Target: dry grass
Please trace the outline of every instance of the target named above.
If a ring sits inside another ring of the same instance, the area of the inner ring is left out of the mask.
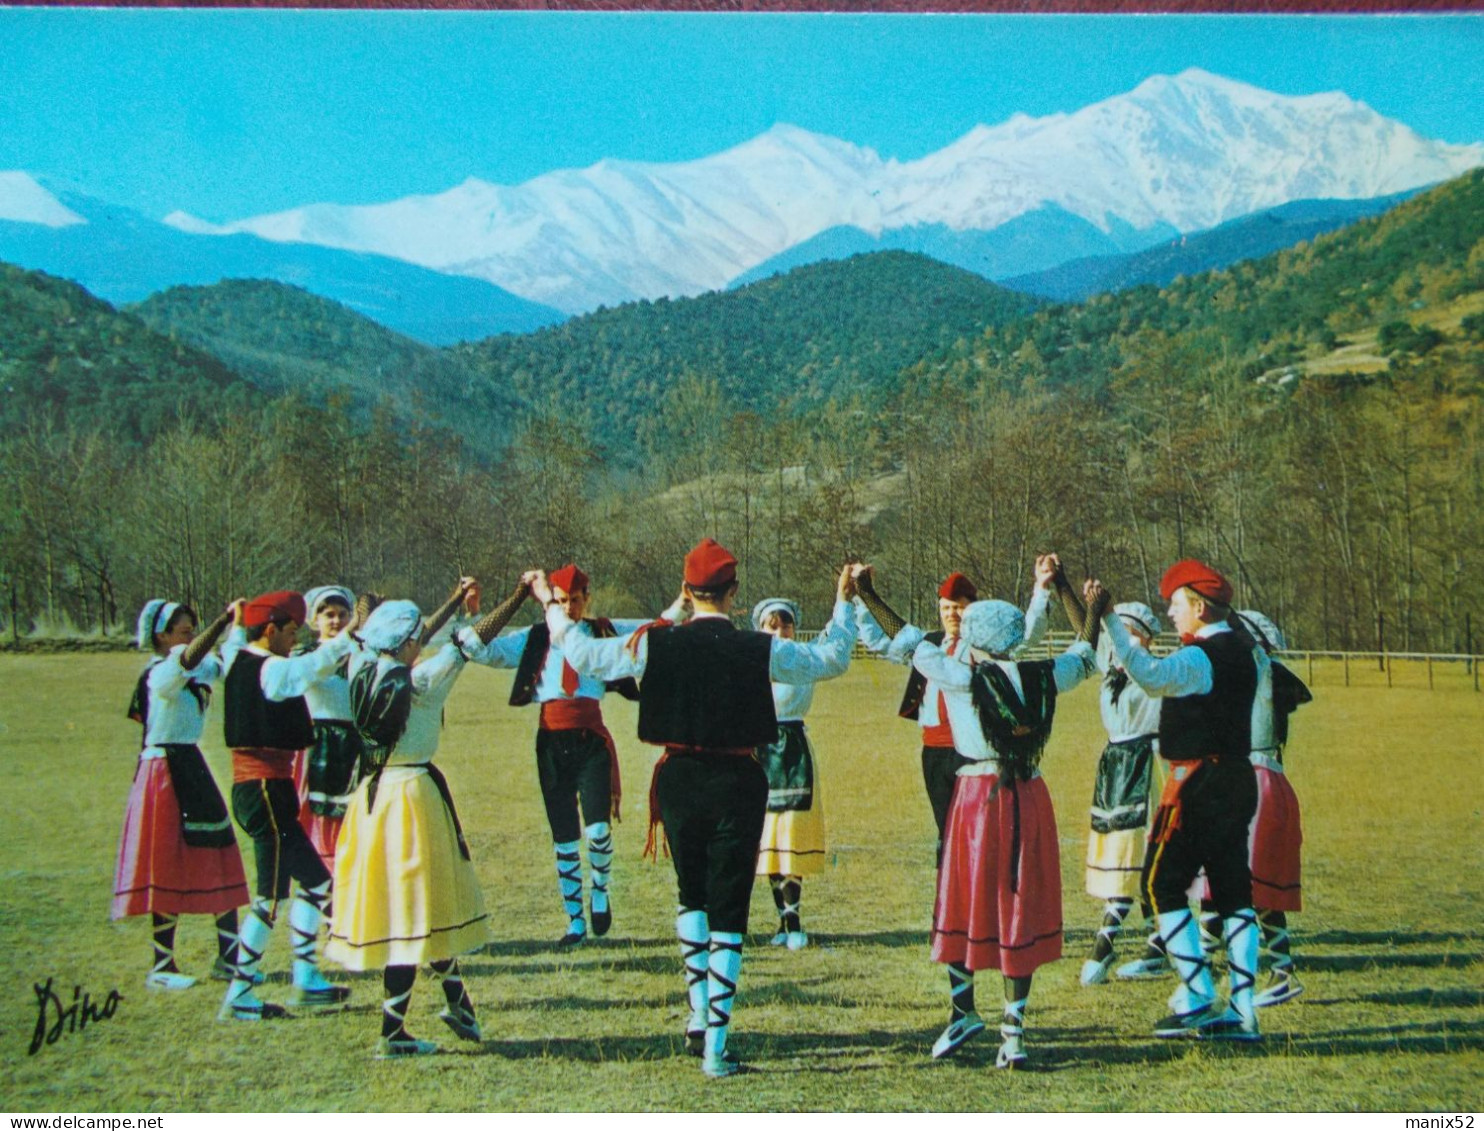
[[[726,1082],[707,1082],[680,1052],[682,985],[673,933],[673,873],[639,860],[650,754],[633,739],[633,709],[616,702],[608,710],[625,769],[626,821],[618,827],[614,934],[567,956],[549,945],[563,929],[531,752],[534,715],[505,707],[508,676],[474,668],[451,699],[442,755],[494,916],[494,942],[464,964],[489,1039],[414,1063],[372,1062],[380,979],[355,976],[352,1011],[261,1027],[214,1023],[220,985],[164,996],[143,989],[150,947],[143,921],[107,921],[114,853],[138,732],[122,716],[138,660],[119,656],[0,656],[0,756],[9,768],[0,838],[6,880],[0,902],[0,1019],[4,1106],[16,1110],[755,1110],[1470,1110],[1477,1105],[1484,1035],[1481,995],[1481,732],[1484,698],[1461,679],[1430,693],[1420,681],[1389,689],[1319,679],[1319,699],[1297,717],[1290,769],[1306,811],[1306,911],[1298,917],[1298,957],[1307,994],[1263,1014],[1267,1041],[1251,1050],[1157,1042],[1148,1035],[1169,985],[1129,984],[1083,989],[1075,981],[1097,908],[1080,890],[1086,807],[1101,737],[1091,688],[1065,698],[1045,767],[1061,821],[1068,957],[1037,975],[1029,1017],[1036,1071],[1012,1077],[993,1071],[993,1040],[969,1047],[956,1063],[932,1063],[926,1050],[946,1016],[945,979],[924,945],[932,891],[931,821],[918,775],[915,729],[893,717],[902,672],[870,661],[818,692],[812,726],[828,792],[832,855],[827,873],[806,883],[803,912],[817,946],[796,954],[750,946],[734,1029],[736,1047],[757,1072]],[[36,1011],[31,984],[50,976],[100,997],[115,987],[125,996],[116,1016],[27,1056]],[[209,920],[185,919],[178,945],[184,969],[202,972],[214,949]],[[441,1039],[436,984],[420,980],[410,1015],[414,1032]],[[283,991],[289,959],[282,928],[269,949],[270,990]],[[774,925],[765,884],[754,898],[758,942]],[[208,757],[224,778],[219,713],[209,729]],[[993,1007],[998,985],[982,977],[981,1004]]]

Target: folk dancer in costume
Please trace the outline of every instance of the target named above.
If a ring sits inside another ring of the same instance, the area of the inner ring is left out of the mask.
[[[1253,903],[1258,913],[1265,948],[1272,958],[1267,984],[1254,997],[1257,1007],[1276,1005],[1298,996],[1304,988],[1295,976],[1286,916],[1302,909],[1301,866],[1302,829],[1299,802],[1284,769],[1283,753],[1287,740],[1290,714],[1313,697],[1306,685],[1273,655],[1287,646],[1280,628],[1260,612],[1244,609],[1235,615],[1270,658],[1269,679],[1259,681],[1252,723],[1251,756],[1257,784],[1257,807],[1249,835],[1249,861],[1252,874]]]
[[[347,674],[348,658],[327,675],[307,686],[304,697],[312,720],[313,744],[295,760],[295,781],[300,799],[299,820],[332,878],[338,836],[349,799],[359,779],[363,745],[351,715]],[[309,590],[304,599],[320,645],[346,631],[355,615],[356,598],[348,589],[334,585]],[[431,616],[424,630],[424,643],[433,636],[466,599],[466,589],[461,583],[452,597]],[[361,603],[362,621],[381,599],[369,593]],[[326,922],[333,913],[333,890],[323,910]],[[312,646],[295,648],[295,656],[314,650]]]
[[[343,665],[307,687],[304,696],[312,722],[312,743],[295,762],[295,783],[300,799],[299,819],[327,870],[333,874],[335,847],[348,800],[358,776],[362,745],[351,716],[348,683]],[[305,595],[306,608],[319,643],[328,642],[345,631],[354,616],[355,597],[348,588],[331,585],[310,589]],[[296,647],[296,655],[313,650],[312,644]]]
[[[729,618],[737,589],[736,558],[708,537],[685,557],[683,594],[692,601],[695,614],[685,625],[655,624],[618,639],[600,640],[577,631],[541,576],[532,589],[545,606],[552,637],[577,672],[605,680],[633,677],[640,680],[639,739],[665,748],[651,784],[651,835],[660,820],[676,872],[680,900],[677,923],[690,1000],[686,1050],[702,1057],[702,1071],[709,1077],[728,1077],[741,1069],[726,1047],[733,1002],[737,990],[759,843],[766,815],[768,783],[753,751],[776,738],[778,729],[770,683],[810,684],[825,676],[828,666],[808,647],[784,637],[736,630]],[[842,571],[833,619],[840,633],[854,633],[849,570]]]
[[[215,915],[219,950],[212,976],[230,978],[232,949],[238,933],[237,908],[249,902],[244,871],[224,801],[198,747],[213,683],[221,677],[222,665],[209,651],[233,618],[230,608],[198,636],[196,615],[188,606],[157,599],[145,604],[138,621],[137,644],[155,653],[137,682],[128,715],[143,727],[142,746],[125,813],[115,877],[111,918],[150,914],[155,958],[145,985],[157,989],[184,990],[197,980],[180,972],[174,954],[175,933],[180,914]]]
[[[771,944],[798,951],[809,944],[800,916],[803,877],[822,871],[825,853],[825,813],[817,766],[803,720],[813,702],[814,684],[771,683],[778,730],[775,740],[758,748],[757,755],[769,782],[768,804],[757,863],[757,875],[767,875],[781,922]],[[821,679],[836,678],[848,669],[855,638],[855,622],[852,617],[848,634],[832,622],[813,642],[800,645],[814,651],[827,668]],[[770,598],[758,603],[752,611],[753,629],[793,641],[799,617],[799,605],[785,598]]]
[[[361,635],[365,648],[350,663],[350,694],[356,722],[367,748],[366,772],[348,806],[336,860],[336,906],[325,957],[353,970],[383,969],[384,996],[377,1059],[430,1054],[438,1045],[410,1035],[405,1021],[418,966],[427,962],[441,979],[446,1005],[438,1017],[462,1040],[481,1041],[482,1033],[456,958],[488,941],[488,915],[446,779],[433,762],[440,739],[444,705],[467,660],[458,638],[419,659],[426,630],[417,605],[407,601],[386,601],[369,616]],[[505,602],[472,628],[475,640],[492,640],[520,604],[518,599]],[[460,584],[473,592],[472,578]]]
[[[959,767],[966,760],[954,746],[941,688],[914,667],[910,672],[898,716],[919,722],[922,732],[921,760],[924,783],[937,831],[937,858],[941,861],[945,824]],[[941,647],[949,657],[964,665],[969,664],[968,649],[962,642],[960,634],[961,615],[971,602],[980,599],[976,585],[964,574],[953,571],[941,584],[937,592],[940,629],[926,634],[924,638]],[[1036,583],[1026,615],[1026,646],[1035,645],[1045,634],[1051,577],[1049,561],[1037,558]],[[857,618],[861,642],[870,650],[905,666],[912,663],[911,650],[891,649],[891,637],[884,633],[864,605],[857,601]]]
[[[898,617],[875,592],[869,567],[858,567],[857,583],[863,600],[883,627],[893,633],[893,647],[913,647],[914,666],[942,689],[956,747],[963,756],[947,821],[932,930],[932,958],[948,966],[951,1008],[949,1024],[931,1049],[935,1059],[950,1054],[986,1028],[974,1004],[974,971],[997,968],[1003,975],[1004,1005],[996,1067],[1010,1069],[1025,1065],[1025,1013],[1034,970],[1062,955],[1062,919],[1059,850],[1052,799],[1037,766],[1052,727],[1058,695],[1075,687],[1095,671],[1096,615],[1084,625],[1084,636],[1053,660],[1017,662],[1010,657],[1024,642],[1025,616],[1015,605],[995,600],[974,602],[963,612],[959,629],[971,659],[966,666]]]
[[[1151,809],[1151,795],[1157,796],[1163,785],[1163,766],[1158,757],[1159,700],[1146,695],[1114,658],[1111,645],[1105,637],[1096,652],[1096,662],[1103,677],[1100,694],[1100,714],[1109,739],[1098,761],[1092,800],[1085,875],[1086,893],[1104,901],[1103,915],[1090,956],[1083,963],[1079,981],[1086,986],[1104,983],[1115,958],[1115,941],[1137,898],[1147,921],[1153,929],[1152,908],[1138,895]],[[1161,630],[1161,621],[1150,607],[1140,602],[1125,602],[1113,607],[1135,646],[1146,650]],[[1119,978],[1151,978],[1167,973],[1168,967],[1158,930],[1154,928],[1143,955],[1117,968]],[[1084,611],[1060,571],[1056,584],[1076,628],[1081,628]]]
[[[292,940],[295,1004],[307,1008],[340,1007],[349,996],[349,988],[328,983],[318,971],[317,935],[330,894],[331,876],[298,820],[299,802],[291,777],[295,753],[312,745],[314,734],[304,693],[335,671],[356,645],[351,631],[344,632],[309,653],[289,658],[307,613],[303,596],[296,592],[278,590],[237,606],[236,622],[223,648],[225,679],[225,736],[233,762],[232,812],[239,825],[253,841],[256,864],[254,895],[237,940],[234,975],[221,1006],[220,1019],[255,1020],[287,1016],[283,1007],[257,999],[258,966],[274,927],[279,902],[288,898],[291,879],[298,885],[288,916]]]
[[[1169,773],[1152,826],[1141,884],[1154,912],[1169,960],[1181,982],[1170,999],[1171,1014],[1156,1023],[1155,1036],[1248,1040],[1261,1039],[1254,998],[1260,938],[1247,853],[1247,832],[1256,808],[1256,782],[1249,755],[1255,697],[1268,665],[1267,655],[1229,622],[1232,586],[1216,569],[1189,558],[1175,564],[1164,574],[1159,591],[1169,603],[1168,615],[1185,645],[1162,660],[1135,646],[1121,618],[1113,613],[1103,617],[1118,662],[1147,694],[1160,698],[1159,755],[1169,763]],[[1230,977],[1229,1004],[1221,1009],[1186,891],[1203,866],[1223,925]],[[1083,590],[1090,600],[1107,592],[1093,579]]]
[[[587,839],[592,934],[604,936],[612,925],[610,879],[613,850],[611,822],[620,815],[621,787],[616,747],[602,717],[601,698],[610,689],[631,700],[639,697],[634,680],[605,682],[577,674],[543,622],[482,644],[465,631],[461,642],[470,658],[491,667],[516,669],[509,702],[512,706],[541,705],[535,748],[537,772],[553,842],[560,897],[568,924],[558,946],[580,944],[589,934],[584,911],[581,842]],[[617,621],[585,617],[591,593],[588,575],[571,563],[550,574],[547,582],[578,632],[602,639],[631,632],[647,621]],[[524,574],[517,592],[523,597],[539,571]]]

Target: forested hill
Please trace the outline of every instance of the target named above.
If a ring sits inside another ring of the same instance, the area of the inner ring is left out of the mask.
[[[976,380],[989,360],[1029,359],[1055,383],[1081,384],[1110,375],[1118,366],[1126,344],[1137,335],[1155,334],[1216,342],[1225,356],[1269,368],[1331,351],[1346,333],[1484,288],[1484,170],[1477,170],[1408,200],[1387,213],[1264,258],[1182,279],[1161,290],[1149,285],[1098,297],[1082,305],[1049,307],[992,331],[985,340],[952,350],[964,380]]]
[[[517,402],[501,386],[473,374],[459,358],[394,332],[340,304],[293,286],[266,280],[228,280],[209,286],[175,286],[127,309],[151,327],[211,353],[267,391],[277,394],[298,393],[305,401],[321,403],[331,396],[343,397],[360,411],[377,404],[389,404],[401,415],[466,432],[472,448],[491,454],[504,444]]]
[[[144,441],[184,416],[213,417],[253,401],[254,388],[209,353],[166,337],[70,282],[0,262],[0,423],[9,435],[25,424],[64,427],[73,422],[130,442]]]
[[[831,400],[880,401],[895,389],[899,372],[927,354],[979,335],[984,328],[1034,309],[1039,300],[1004,290],[968,272],[910,252],[885,252],[811,265],[734,291],[605,309],[529,335],[491,339],[450,350],[485,373],[493,385],[509,385],[533,403],[557,405],[563,413],[586,409],[600,442],[622,457],[636,442],[652,452],[666,442],[662,417],[675,409],[674,389],[700,389],[764,415],[777,410],[804,412]]]

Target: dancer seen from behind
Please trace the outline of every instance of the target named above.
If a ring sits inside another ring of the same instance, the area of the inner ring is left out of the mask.
[[[127,716],[142,725],[142,744],[125,814],[115,877],[111,918],[150,914],[152,923],[153,963],[145,984],[153,989],[184,990],[197,981],[179,970],[173,950],[180,914],[210,914],[216,918],[218,950],[211,976],[228,979],[238,930],[238,908],[249,902],[245,875],[224,800],[198,747],[213,685],[222,675],[222,664],[209,651],[233,618],[231,607],[198,636],[196,614],[189,606],[159,599],[146,603],[138,619],[137,645],[154,653],[136,685]]]
[[[752,888],[767,805],[768,781],[754,754],[757,747],[776,740],[778,727],[770,683],[810,684],[825,676],[828,665],[807,647],[786,637],[736,630],[730,617],[738,586],[735,556],[708,538],[685,556],[682,593],[693,604],[694,616],[684,625],[658,623],[621,638],[601,641],[578,632],[542,577],[533,584],[533,593],[542,600],[553,639],[577,671],[604,680],[632,677],[640,680],[639,739],[664,747],[651,787],[651,834],[659,820],[676,870],[679,904],[677,923],[691,1007],[686,1029],[686,1050],[702,1057],[702,1071],[709,1077],[727,1077],[741,1069],[727,1048],[732,1007],[738,984]],[[849,567],[840,573],[833,619],[841,633],[854,633]]]
[[[1188,558],[1166,570],[1159,589],[1184,646],[1160,659],[1135,646],[1120,616],[1110,613],[1103,618],[1118,661],[1145,693],[1160,698],[1159,751],[1170,771],[1152,824],[1141,884],[1152,907],[1171,965],[1181,981],[1170,1000],[1171,1013],[1155,1024],[1155,1036],[1245,1040],[1261,1039],[1254,997],[1260,939],[1247,852],[1247,830],[1256,809],[1256,782],[1249,755],[1255,697],[1269,663],[1266,654],[1230,623],[1232,584],[1207,564]],[[1214,904],[1222,919],[1230,977],[1229,1001],[1221,1007],[1186,890],[1204,867]],[[1090,602],[1107,598],[1104,586],[1092,579],[1083,590]]]
[[[1025,616],[1014,605],[996,600],[972,602],[964,612],[960,625],[969,663],[959,662],[894,613],[875,590],[870,566],[862,566],[855,575],[862,599],[893,638],[893,648],[912,648],[914,667],[942,689],[956,747],[963,756],[946,824],[931,937],[933,959],[948,966],[950,1022],[933,1046],[933,1057],[948,1056],[987,1027],[974,1006],[974,973],[995,968],[1003,974],[1004,1002],[996,1067],[1012,1069],[1026,1064],[1025,1016],[1033,974],[1039,967],[1062,956],[1062,920],[1059,848],[1051,798],[1038,765],[1052,728],[1058,697],[1094,673],[1098,616],[1089,616],[1082,637],[1054,660],[1017,662],[1011,658],[1025,640]]]
[[[445,702],[468,659],[457,638],[424,655],[423,646],[435,630],[412,601],[383,601],[368,617],[360,634],[365,646],[351,661],[349,677],[352,710],[366,749],[363,777],[347,808],[336,860],[336,905],[325,956],[351,970],[383,969],[384,998],[376,1058],[387,1059],[430,1054],[439,1046],[409,1033],[407,1019],[417,968],[426,962],[440,978],[446,1005],[438,1016],[460,1040],[479,1041],[483,1035],[456,958],[488,941],[488,918],[470,853],[446,778],[432,762],[439,745]],[[473,627],[473,637],[484,642],[494,638],[525,597],[522,589]],[[461,602],[478,590],[473,578],[462,578],[454,594]]]
[[[539,722],[535,740],[536,768],[553,843],[559,891],[568,926],[558,946],[580,944],[589,934],[606,935],[612,923],[610,878],[613,850],[611,822],[619,817],[622,788],[615,743],[602,718],[601,700],[608,690],[636,700],[639,692],[632,678],[605,682],[576,672],[543,622],[482,643],[466,628],[460,640],[470,658],[489,667],[516,669],[509,702],[513,707],[539,703]],[[603,640],[628,633],[648,622],[589,618],[590,578],[574,564],[568,564],[547,577],[554,596],[575,626],[573,632]],[[584,914],[581,844],[587,840],[591,923]],[[528,571],[522,578],[518,592],[523,599],[539,571]],[[672,607],[664,616],[674,619],[678,611]]]
[[[768,780],[768,801],[757,864],[757,875],[768,877],[780,920],[771,944],[798,951],[809,944],[800,913],[804,877],[822,871],[825,859],[826,837],[824,802],[815,756],[803,721],[813,702],[814,684],[774,682],[771,687],[778,727],[775,741],[759,747],[756,754]],[[799,646],[810,649],[821,662],[821,680],[838,677],[848,669],[856,635],[853,617],[846,631],[832,620],[814,641]],[[792,642],[799,619],[799,604],[784,598],[768,598],[753,607],[753,628]]]

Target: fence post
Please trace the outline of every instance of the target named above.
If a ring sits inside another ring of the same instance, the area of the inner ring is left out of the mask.
[[[1434,689],[1433,676],[1433,666],[1432,655],[1428,654],[1426,658],[1426,666],[1429,691]]]
[[[1349,653],[1347,652],[1342,654],[1344,673],[1344,686],[1350,687],[1349,658]]]
[[[1307,660],[1308,682],[1311,687],[1314,686],[1314,663],[1313,652],[1308,652]]]
[[[1382,665],[1386,674],[1387,684],[1388,689],[1392,687],[1392,673],[1391,660],[1388,653],[1383,653],[1382,658]]]

